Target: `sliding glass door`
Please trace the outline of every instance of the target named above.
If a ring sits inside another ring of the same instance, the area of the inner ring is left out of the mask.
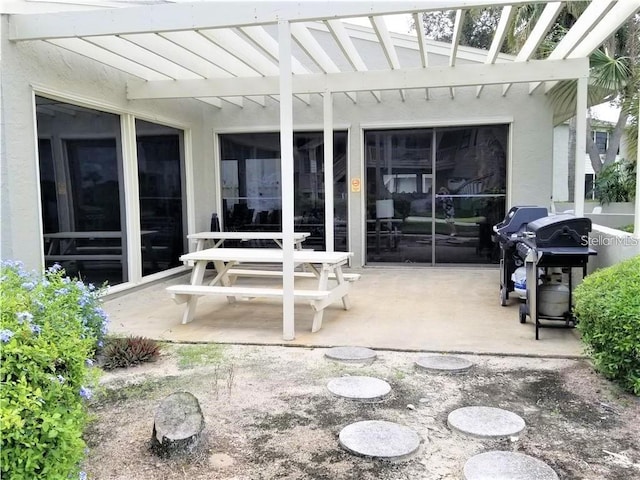
[[[282,203],[279,133],[264,133],[220,134],[221,184],[223,208],[222,214],[224,231],[282,231],[281,213]],[[294,132],[294,217],[296,231],[311,233],[304,244],[312,248],[324,249],[325,241],[324,141],[322,132]],[[334,249],[340,251],[346,250],[347,244],[346,156],[347,132],[334,132]],[[271,243],[259,242],[249,245],[243,245],[273,247]]]
[[[491,240],[491,227],[503,218],[505,209],[506,187],[506,161],[508,124],[467,127],[370,131],[365,133],[367,177],[367,262],[415,263],[438,264],[448,263],[463,264],[497,262],[497,247]]]

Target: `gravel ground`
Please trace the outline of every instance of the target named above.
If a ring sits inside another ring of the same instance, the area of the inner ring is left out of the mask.
[[[194,479],[331,479],[386,480],[415,479],[461,479],[465,460],[476,454],[492,450],[508,450],[528,454],[546,462],[563,479],[640,479],[640,399],[623,393],[596,374],[586,360],[463,355],[476,365],[467,373],[455,375],[433,374],[415,370],[414,363],[423,353],[380,351],[376,362],[366,366],[337,363],[324,358],[325,349],[262,346],[166,344],[160,361],[103,375],[101,392],[90,405],[95,419],[85,436],[90,449],[85,468],[91,479]],[[160,459],[149,450],[154,414],[161,399],[176,391],[189,391],[198,398],[205,416],[205,435],[198,449],[184,458]],[[419,451],[407,461],[391,462],[357,457],[340,448],[337,437],[341,429],[352,422],[376,419],[398,422],[416,430],[423,440]],[[521,415],[527,426],[519,439],[479,440],[452,432],[447,426],[447,414],[458,407],[473,405],[500,407]],[[325,388],[329,379],[346,375],[367,375],[384,379],[392,385],[392,394],[382,402],[374,404],[355,402],[334,396]]]

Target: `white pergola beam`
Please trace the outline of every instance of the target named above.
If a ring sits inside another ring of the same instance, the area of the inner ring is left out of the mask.
[[[546,6],[531,33],[520,51],[516,57],[515,62],[525,62],[530,60],[538,48],[559,14],[563,6],[563,2],[549,2]],[[503,88],[503,96],[506,95],[511,85],[507,83]]]
[[[451,47],[449,59],[449,66],[454,67],[456,62],[457,52],[461,36],[462,29],[464,22],[465,11],[461,9],[456,11],[455,21],[454,26],[451,44]],[[451,98],[453,99],[455,95],[454,92],[454,87],[449,88]]]
[[[338,67],[307,28],[306,26],[300,23],[294,23],[290,28],[292,36],[303,50],[318,66],[324,73],[337,73],[341,71]],[[343,92],[356,104],[356,97],[354,93],[350,92]]]
[[[330,32],[345,56],[355,71],[367,71],[368,69],[365,63],[347,32],[343,22],[339,20],[329,20],[325,22]],[[371,91],[371,93],[379,104],[381,102],[381,97],[379,92]]]
[[[215,44],[205,37],[197,32],[187,31],[181,31],[177,32],[168,32],[160,34],[165,38],[200,57],[217,66],[232,76],[260,77],[260,74],[219,46]]]
[[[416,32],[422,67],[425,68],[429,66],[428,57],[428,51],[426,43],[426,38],[424,26],[422,19],[422,14],[416,11],[413,15],[414,24],[416,28]],[[429,89],[425,89],[425,97],[428,101],[429,97]]]
[[[144,48],[153,52],[161,52],[163,57],[172,62],[199,75],[204,78],[219,77],[230,77],[231,74],[185,48],[160,35],[154,34],[134,34],[121,37]]]
[[[498,24],[486,59],[484,64],[494,64],[506,37],[507,32],[507,28],[516,10],[510,5],[503,8],[500,19]],[[477,87],[476,96],[479,97],[484,87],[481,85]]]
[[[86,57],[93,60],[109,65],[114,68],[149,81],[167,80],[169,77],[155,70],[149,68],[119,55],[101,48],[96,45],[92,44],[81,39],[69,38],[51,39],[46,42]]]
[[[172,61],[149,50],[118,36],[111,36],[107,37],[90,37],[83,40],[96,45],[106,50],[126,58],[137,63],[175,79],[193,79],[202,78],[202,76],[172,62]]]
[[[411,13],[417,11],[448,10],[452,9],[497,6],[512,4],[537,3],[539,0],[434,0],[381,2],[373,0],[367,1],[349,1],[331,2],[330,9],[326,1],[313,0],[293,3],[285,1],[261,2],[243,0],[229,1],[192,2],[82,11],[35,14],[15,14],[10,16],[9,29],[9,39],[14,41],[78,37],[97,35],[112,35],[162,32],[271,24],[284,20],[295,22],[314,21],[336,18],[360,17]]]
[[[441,66],[425,68],[384,71],[348,72],[321,74],[296,75],[293,79],[293,93],[298,94],[322,93],[327,90],[334,92],[351,92],[375,90],[396,90],[400,88],[412,89],[446,87],[450,86],[457,87],[538,81],[562,80],[589,77],[589,63],[588,58],[554,60],[534,60],[524,63],[498,63],[491,65],[459,65],[455,67]],[[255,78],[213,79],[146,82],[128,82],[128,99],[177,98],[220,96],[275,95],[279,94],[278,77],[261,77]]]
[[[572,27],[557,45],[547,59],[566,59],[571,52],[584,38],[590,31],[606,14],[615,2],[614,0],[593,0]],[[530,93],[539,87],[539,83],[535,83],[530,86]],[[545,85],[545,93],[549,91],[555,84],[555,83]]]
[[[401,67],[396,50],[383,17],[369,16],[370,22],[378,38],[383,51],[389,65],[392,70],[399,70]],[[399,91],[402,101],[405,101],[405,93],[401,88]]]
[[[239,30],[252,41],[271,58],[276,62],[279,62],[279,46],[277,41],[261,26],[254,26],[250,27],[244,27]],[[293,74],[305,74],[310,72],[302,65],[302,63],[292,55],[291,60]],[[295,95],[301,101],[307,105],[311,104],[310,95]]]
[[[261,54],[246,41],[231,29],[218,29],[216,30],[201,30],[200,33],[232,55],[249,67],[255,70],[259,73],[264,76],[278,75],[280,68]]]
[[[588,32],[565,58],[574,58],[587,57],[592,53],[624,23],[640,9],[640,0],[625,0],[623,1],[617,1],[611,9],[607,12],[606,16],[595,23],[591,23]],[[546,84],[545,92],[547,92],[556,85],[557,81]],[[535,85],[529,90],[533,91],[538,85]]]

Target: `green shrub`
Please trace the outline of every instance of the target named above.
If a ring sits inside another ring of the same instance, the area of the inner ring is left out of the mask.
[[[85,473],[79,471],[85,448],[82,433],[88,418],[84,399],[90,398],[92,386],[96,376],[95,369],[90,368],[94,350],[100,343],[106,331],[106,315],[99,307],[101,291],[92,286],[66,277],[58,264],[41,274],[25,272],[20,262],[6,261],[0,267],[0,301],[2,306],[0,320],[0,468],[2,479],[17,480],[86,478]]]
[[[575,289],[575,312],[579,321],[578,325],[587,350],[598,370],[608,378],[617,382],[626,390],[640,396],[640,256],[595,272],[584,279],[583,283]]]
[[[623,159],[605,167],[596,175],[595,186],[595,194],[602,205],[614,202],[628,202],[633,200],[635,196],[636,163]]]
[[[156,361],[160,353],[160,346],[156,341],[148,338],[137,336],[131,336],[129,337],[118,337],[108,338],[102,351],[103,360],[102,367],[106,370],[118,368],[123,368],[140,364],[140,363]]]

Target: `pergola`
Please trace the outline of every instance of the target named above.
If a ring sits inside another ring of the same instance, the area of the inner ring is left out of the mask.
[[[396,91],[404,101],[406,89],[422,89],[428,102],[430,88],[446,88],[453,99],[457,88],[475,88],[475,94],[480,97],[486,85],[502,85],[502,94],[507,97],[512,83],[528,83],[530,94],[550,91],[561,80],[577,80],[577,124],[575,170],[575,215],[584,215],[584,193],[587,93],[589,70],[588,56],[640,9],[640,0],[593,0],[547,58],[534,60],[534,55],[566,2],[521,0],[341,1],[260,2],[239,0],[166,3],[122,7],[122,2],[90,2],[92,9],[44,13],[11,14],[9,21],[10,39],[16,42],[41,41],[69,50],[132,75],[127,87],[128,100],[192,98],[221,109],[242,107],[247,100],[265,106],[267,96],[279,102],[280,118],[282,209],[285,257],[284,268],[284,339],[294,338],[293,289],[294,210],[293,183],[293,101],[309,104],[313,95],[323,96],[326,238],[333,238],[333,97],[339,95],[357,103],[358,93],[367,92],[378,102],[384,101],[380,91]],[[503,10],[489,50],[475,55],[472,62],[461,63],[460,40],[466,9],[497,6]],[[500,54],[510,20],[521,4],[544,3],[544,10],[520,51],[514,57]],[[456,10],[452,43],[447,45],[425,39],[421,16],[422,11]],[[378,42],[388,63],[385,69],[369,69],[354,40],[359,37]],[[412,14],[416,25],[415,39],[390,33],[385,22],[385,15]],[[399,44],[415,50],[422,66],[408,68],[400,64],[396,49]],[[338,48],[329,52],[319,43],[313,32],[329,32]],[[341,19],[368,17],[372,30],[346,26]],[[430,50],[448,56],[447,65],[430,65],[427,58]],[[638,180],[635,221],[637,235],[640,231],[640,184]],[[341,52],[343,58],[338,62],[334,52]],[[327,251],[334,247],[327,241]]]

